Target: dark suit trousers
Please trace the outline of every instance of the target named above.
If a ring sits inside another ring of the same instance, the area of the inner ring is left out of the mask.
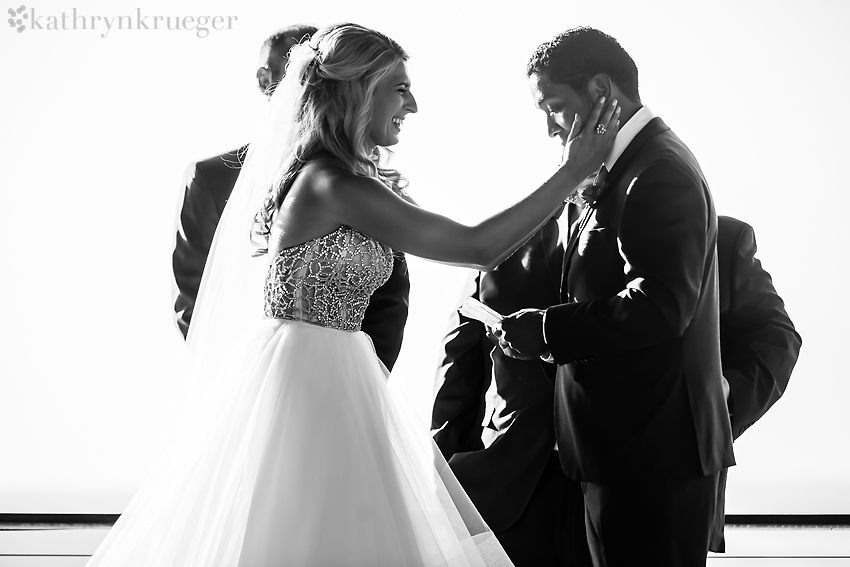
[[[595,567],[613,567],[645,565],[656,567],[705,567],[716,500],[718,473],[701,477],[656,479],[646,479],[614,483],[582,483],[585,499],[587,535]]]
[[[553,453],[522,516],[511,527],[494,533],[516,567],[588,567],[592,565],[586,537],[583,496],[580,483],[567,478],[562,471],[557,453]]]

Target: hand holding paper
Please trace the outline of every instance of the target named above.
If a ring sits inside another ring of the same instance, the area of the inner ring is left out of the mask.
[[[473,298],[467,298],[458,310],[462,315],[481,322],[492,329],[497,327],[503,319],[502,315],[487,306],[481,302]]]

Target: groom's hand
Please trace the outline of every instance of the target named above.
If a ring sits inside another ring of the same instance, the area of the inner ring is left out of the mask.
[[[507,356],[524,360],[533,359],[548,354],[548,348],[545,343],[543,335],[543,310],[535,309],[523,309],[505,317],[495,331],[500,347]]]

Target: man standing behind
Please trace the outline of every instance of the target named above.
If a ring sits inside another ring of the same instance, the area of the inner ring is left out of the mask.
[[[519,311],[502,321],[500,343],[506,354],[525,357],[551,356],[558,365],[555,389],[555,424],[561,465],[567,476],[583,483],[588,541],[595,565],[613,567],[641,562],[658,566],[705,565],[720,470],[735,464],[721,368],[716,248],[717,220],[710,191],[695,157],[661,120],[640,102],[637,67],[615,39],[589,27],[563,32],[536,50],[527,67],[533,95],[554,133],[565,138],[576,115],[586,118],[598,97],[618,100],[624,122],[607,163],[608,177],[581,217],[566,247],[560,306]]]
[[[802,341],[786,311],[782,300],[775,290],[771,278],[755,255],[757,250],[754,232],[750,225],[733,217],[718,216],[718,245],[717,246],[720,301],[720,333],[723,376],[728,385],[727,399],[733,436],[736,439],[767,412],[770,407],[783,395],[798,357]],[[725,469],[719,474],[717,505],[712,531],[710,551],[725,552],[724,527],[725,493],[727,473]]]
[[[435,398],[432,416],[434,439],[464,489],[517,567],[559,566],[578,567],[590,565],[585,528],[583,499],[580,484],[564,475],[557,457],[553,416],[553,390],[555,365],[541,360],[518,360],[507,356],[493,344],[482,323],[458,314],[457,323],[444,341],[444,355],[438,377],[440,387]],[[500,313],[509,313],[528,306],[543,308],[558,302],[564,242],[571,222],[578,216],[578,207],[571,204],[546,223],[539,232],[494,270],[477,275],[472,296]],[[492,413],[484,415],[488,403]]]
[[[248,146],[188,165],[184,179],[184,188],[176,228],[176,243],[172,258],[175,287],[174,307],[176,322],[185,339],[188,332],[205,264],[215,232],[226,202],[234,187]],[[378,357],[391,370],[399,355],[408,311],[409,281],[406,263],[402,255],[397,255],[390,279],[372,295],[361,328],[372,338]],[[293,25],[276,32],[263,42],[260,54],[260,65],[256,73],[258,88],[269,98],[274,88],[284,75],[290,48],[315,33],[317,28],[305,25]]]

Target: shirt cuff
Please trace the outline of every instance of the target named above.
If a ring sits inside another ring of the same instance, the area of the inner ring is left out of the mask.
[[[548,309],[543,311],[543,316],[541,321],[543,341],[547,348],[546,352],[544,354],[540,355],[540,359],[546,362],[555,364],[555,361],[548,343],[546,336],[546,320],[548,313]]]

